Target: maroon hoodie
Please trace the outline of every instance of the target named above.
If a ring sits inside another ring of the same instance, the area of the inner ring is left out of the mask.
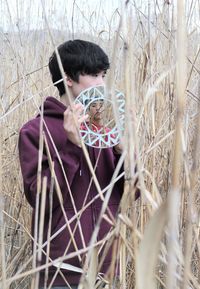
[[[91,174],[84,156],[82,149],[72,143],[68,139],[63,127],[63,114],[66,108],[61,102],[52,97],[48,97],[44,103],[44,120],[45,124],[43,128],[45,135],[47,139],[52,161],[54,162],[54,169],[60,188],[63,200],[64,213],[62,211],[55,187],[53,190],[53,203],[51,201],[51,174],[46,149],[44,148],[42,163],[42,178],[47,175],[47,192],[43,236],[44,234],[43,243],[47,240],[50,216],[52,211],[51,236],[57,232],[66,222],[66,217],[69,221],[69,224],[72,230],[76,227],[74,237],[77,248],[81,249],[88,245],[90,240],[103,203],[101,199],[97,198],[93,203],[84,210],[80,217],[80,226],[76,225],[77,221],[70,222],[75,213],[75,209],[78,211],[93,198],[98,194],[93,180],[90,185],[91,178]],[[23,126],[20,132],[19,143],[19,153],[24,185],[24,189],[26,197],[33,209],[33,221],[32,228],[34,228],[35,209],[36,203],[39,138],[40,117],[39,115]],[[97,164],[95,172],[102,190],[109,184],[119,159],[119,155],[115,155],[112,148],[100,149],[88,147],[87,148],[93,167]],[[75,251],[75,247],[72,243],[68,246],[70,238],[69,228],[66,228],[50,241],[50,257],[52,261],[57,258]],[[113,215],[116,215],[123,190],[123,178],[114,187],[109,203],[109,208]],[[63,269],[61,270],[69,284],[78,284],[81,274],[68,270]],[[98,241],[102,239],[108,232],[112,226],[104,219],[101,223],[98,237]],[[66,263],[77,267],[82,268],[83,264],[77,256],[66,261]],[[105,273],[111,261],[111,256],[107,255],[100,271]],[[60,272],[55,279],[54,286],[62,286],[66,285]],[[48,274],[48,283],[51,281],[57,268],[51,265]],[[68,181],[67,185],[55,147],[58,152]],[[44,280],[44,272],[42,271],[40,275],[40,284],[42,287]],[[70,197],[69,186],[73,196],[74,204]],[[42,265],[46,263],[46,258],[43,254]],[[49,135],[50,134],[55,144],[54,148]],[[83,235],[81,239],[80,229],[81,225]],[[108,211],[106,213],[110,219]],[[67,253],[65,251],[68,245]],[[81,256],[84,261],[84,255]],[[44,247],[45,252],[47,247]]]

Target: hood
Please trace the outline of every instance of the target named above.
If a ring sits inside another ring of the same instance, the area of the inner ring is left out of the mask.
[[[61,102],[55,98],[53,97],[47,97],[45,101],[44,102],[44,116],[50,117],[52,116],[58,118],[63,118],[63,114],[67,107]],[[38,117],[41,115],[39,114],[36,116]]]

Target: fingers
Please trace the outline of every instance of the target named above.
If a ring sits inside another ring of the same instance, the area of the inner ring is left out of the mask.
[[[68,107],[64,113],[65,116],[71,115],[73,114],[77,116],[77,117],[81,115],[83,113],[84,107],[81,103],[77,103],[79,104],[73,104],[70,106],[68,106]]]
[[[80,124],[88,120],[89,116],[88,114],[81,116],[78,120],[79,125]]]
[[[72,110],[77,111],[77,113],[82,113],[84,110],[84,106],[83,105],[79,103],[79,104],[72,105]]]
[[[78,126],[83,122],[86,121],[89,117],[89,115],[88,114],[84,115],[83,113],[84,109],[84,106],[80,103],[76,104],[73,104],[66,109],[64,113],[64,122],[67,123],[74,123],[74,121],[77,122]]]
[[[76,114],[77,115],[81,115],[82,114],[84,110],[84,106],[80,103],[76,104],[72,104],[71,108],[70,106],[72,112]]]

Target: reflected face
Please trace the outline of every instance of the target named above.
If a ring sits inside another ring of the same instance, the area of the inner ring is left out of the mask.
[[[92,102],[90,106],[89,105],[88,113],[90,117],[92,123],[94,121],[97,122],[98,122],[102,120],[103,120],[105,108],[104,101],[102,100],[97,100],[99,101]]]

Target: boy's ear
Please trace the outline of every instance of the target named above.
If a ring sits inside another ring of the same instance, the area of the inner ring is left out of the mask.
[[[66,81],[68,86],[71,87],[72,85],[72,79],[68,76],[66,74]]]

